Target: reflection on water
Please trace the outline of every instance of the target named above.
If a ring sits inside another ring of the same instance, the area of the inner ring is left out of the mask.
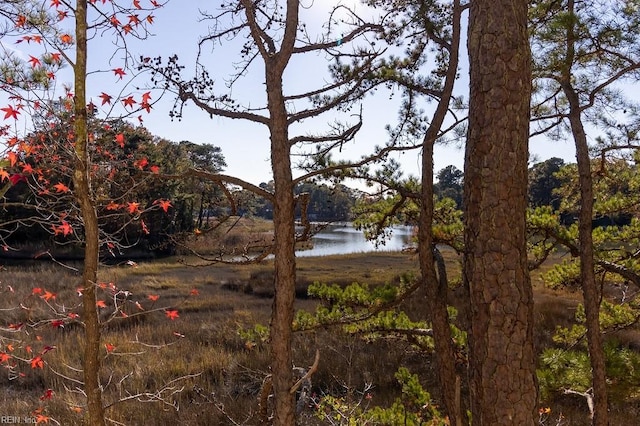
[[[312,238],[313,248],[309,250],[296,251],[296,256],[301,257],[370,252],[375,251],[399,251],[411,245],[412,241],[413,228],[409,226],[398,226],[393,228],[390,238],[385,240],[385,244],[377,247],[374,242],[366,240],[362,231],[358,231],[350,224],[334,224],[328,226]]]

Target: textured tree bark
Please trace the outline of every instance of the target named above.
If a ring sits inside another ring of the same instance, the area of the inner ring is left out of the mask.
[[[74,193],[79,204],[84,227],[85,246],[83,274],[83,319],[85,330],[83,365],[84,389],[87,396],[87,408],[84,421],[86,425],[95,426],[105,425],[104,410],[102,403],[102,392],[99,380],[101,331],[96,305],[96,289],[99,254],[99,232],[97,215],[91,192],[89,169],[86,98],[87,53],[87,1],[78,1],[76,9],[76,60],[73,66],[74,76],[74,118],[75,148]]]
[[[288,391],[293,386],[292,329],[294,310],[296,273],[295,252],[295,203],[291,166],[288,116],[283,93],[283,73],[291,57],[298,25],[298,12],[299,2],[295,0],[287,0],[286,19],[286,27],[279,52],[265,58],[267,101],[269,112],[269,125],[271,148],[271,162],[273,174],[275,199],[274,204],[274,282],[275,289],[270,328],[272,359],[273,388],[275,397],[274,425],[295,425],[295,395]]]
[[[469,286],[471,319],[470,342],[470,377],[472,420],[474,426],[517,425],[533,425],[536,415],[537,387],[533,341],[533,296],[527,265],[525,225],[526,221],[529,108],[531,92],[531,59],[527,30],[527,0],[475,0],[470,3],[468,42],[470,65],[470,102],[468,139],[465,154],[465,248],[464,271],[465,283]]]
[[[286,114],[283,101],[277,101],[278,98],[282,99],[282,84],[281,80],[278,88],[277,80],[273,85],[267,83],[271,116],[271,158],[275,189],[274,218],[275,252],[275,290],[271,321],[271,336],[273,385],[275,396],[275,425],[293,425],[295,421],[295,404],[294,395],[290,394],[289,389],[293,385],[292,356],[292,326],[294,310],[296,272],[295,267],[294,199]]]

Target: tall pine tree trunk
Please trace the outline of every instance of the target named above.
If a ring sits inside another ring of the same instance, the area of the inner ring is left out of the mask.
[[[275,257],[275,267],[274,280],[275,290],[271,321],[271,336],[273,385],[275,396],[275,425],[293,425],[295,421],[295,401],[289,390],[293,384],[292,345],[292,326],[294,311],[296,270],[295,255],[294,200],[286,113],[282,99],[282,83],[276,79],[275,86],[267,83],[271,116],[270,128],[271,136],[271,159],[275,189],[274,215]]]
[[[470,347],[470,376],[472,420],[474,426],[519,425],[533,425],[536,414],[537,390],[533,341],[533,295],[527,264],[526,237],[527,174],[530,99],[531,93],[531,58],[527,30],[527,0],[475,0],[470,3],[468,42],[470,65],[470,98],[468,139],[465,154],[465,244],[464,277],[470,293],[471,328],[469,337]]]
[[[283,93],[283,75],[293,52],[298,26],[298,0],[287,0],[286,11],[286,26],[280,51],[265,59],[265,76],[269,114],[269,127],[271,146],[271,160],[274,182],[274,217],[275,259],[274,282],[275,290],[270,329],[272,356],[272,379],[275,398],[274,424],[278,426],[287,426],[295,424],[295,396],[289,392],[293,384],[292,327],[294,312],[296,272],[295,253],[295,202],[291,167],[288,114]],[[254,34],[257,40],[261,38]],[[252,7],[247,9],[251,13]]]

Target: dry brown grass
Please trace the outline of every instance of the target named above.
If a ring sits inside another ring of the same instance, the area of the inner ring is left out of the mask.
[[[221,223],[212,222],[204,230],[199,230],[185,240],[185,246],[181,251],[184,253],[190,253],[193,251],[205,255],[217,254],[236,255],[248,252],[251,253],[259,251],[270,244],[273,238],[273,226],[272,222],[259,218],[249,218],[231,217]]]
[[[219,264],[189,268],[185,263],[196,263],[196,259],[172,259],[129,266],[105,267],[100,271],[101,279],[131,293],[127,318],[117,318],[104,325],[103,342],[115,348],[110,352],[103,348],[102,380],[109,419],[128,425],[163,425],[170,424],[201,425],[230,424],[227,415],[239,422],[255,425],[256,395],[269,368],[269,353],[265,341],[244,341],[237,332],[258,323],[268,324],[271,306],[272,266],[270,262],[244,266]],[[64,425],[80,424],[83,399],[74,380],[80,380],[82,336],[80,324],[69,323],[62,329],[47,324],[37,329],[26,328],[16,333],[2,332],[1,352],[15,339],[15,354],[28,361],[27,344],[37,353],[46,343],[57,347],[45,355],[46,369],[34,370],[22,362],[17,370],[25,376],[12,379],[6,374],[0,376],[0,414],[25,416],[39,408]],[[424,379],[426,387],[436,394],[434,375],[429,361],[409,345],[387,340],[372,344],[330,328],[295,335],[294,358],[296,365],[310,365],[316,348],[322,353],[320,368],[314,377],[317,390],[340,393],[346,388],[359,389],[369,382],[374,384],[373,403],[385,403],[398,392],[393,374],[400,365],[407,365]],[[31,295],[33,286],[56,292],[56,309],[77,310],[78,274],[49,263],[39,263],[6,268],[2,273],[3,308],[22,304],[26,307],[3,312],[3,326],[13,322],[32,322],[50,318],[53,312],[38,295]],[[356,255],[298,259],[298,294],[304,297],[308,285],[316,281],[343,284],[362,281],[371,285],[398,282],[401,276],[419,275],[416,254],[379,253]],[[538,342],[546,343],[555,325],[571,319],[576,301],[576,294],[542,289],[535,275]],[[403,306],[414,318],[425,318],[423,295],[418,294]],[[447,252],[451,281],[459,281],[460,271],[456,256]],[[297,308],[313,309],[316,301],[301,297],[297,300]],[[180,315],[174,322],[165,316],[164,308],[177,309]],[[56,392],[51,400],[39,400],[48,388]],[[140,312],[132,302],[137,300],[145,310]],[[102,311],[103,318],[109,318],[108,308]],[[103,298],[112,306],[108,291]],[[148,299],[149,295],[159,296],[155,302]],[[577,401],[575,411],[580,413],[581,407]],[[197,289],[198,295],[190,295],[192,289]],[[221,412],[219,403],[223,403],[225,414]]]

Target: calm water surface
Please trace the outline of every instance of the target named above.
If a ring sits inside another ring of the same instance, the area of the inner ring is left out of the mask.
[[[296,256],[300,257],[358,253],[377,251],[399,251],[411,245],[412,239],[413,228],[409,226],[400,226],[394,227],[390,238],[386,240],[384,245],[380,245],[376,247],[375,243],[366,240],[362,231],[358,231],[350,224],[337,224],[330,225],[312,238],[313,248],[309,250],[304,250],[296,252]]]

